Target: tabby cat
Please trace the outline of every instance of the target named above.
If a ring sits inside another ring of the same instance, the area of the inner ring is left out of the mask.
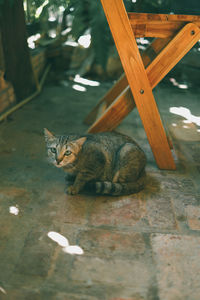
[[[93,191],[98,194],[117,195],[124,195],[138,192],[144,187],[145,179],[145,170],[146,158],[144,153],[140,147],[129,137],[118,133],[108,132],[93,134],[73,135],[75,134],[55,136],[45,128],[44,131],[47,148],[47,151],[50,162],[59,168],[63,168],[68,175],[67,177],[70,184],[67,189],[67,193],[73,195],[85,190]]]

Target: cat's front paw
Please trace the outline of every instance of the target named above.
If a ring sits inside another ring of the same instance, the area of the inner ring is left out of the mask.
[[[67,189],[67,194],[69,195],[73,195],[78,194],[79,191],[78,190],[74,185],[70,185],[72,186],[68,186]]]

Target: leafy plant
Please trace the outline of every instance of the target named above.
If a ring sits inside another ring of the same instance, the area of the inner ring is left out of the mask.
[[[27,19],[32,23],[41,19],[41,23],[48,22],[48,10],[58,11],[59,7],[62,6],[65,10],[63,14],[64,18],[69,17],[70,22],[66,23],[68,27],[71,27],[70,36],[76,41],[84,34],[89,32],[91,35],[91,50],[94,52],[95,62],[102,65],[105,70],[107,62],[110,47],[113,43],[109,28],[100,0],[24,0],[27,8]],[[124,0],[124,3],[128,11],[143,12],[161,12],[165,9],[169,9],[172,0],[135,0],[135,2],[131,0]],[[38,8],[41,8],[39,17],[35,12],[38,12]],[[6,0],[0,0],[1,2]],[[15,0],[8,0],[13,1]]]
[[[83,1],[75,0],[71,0],[70,5],[71,15],[73,16],[72,29],[71,34],[76,40],[83,34],[84,34],[88,29],[91,35],[91,46],[95,53],[96,62],[100,64],[105,68],[106,66],[109,50],[110,45],[112,41],[109,29],[100,1],[88,0],[81,0]]]
[[[9,2],[9,5],[13,5],[15,0],[8,0],[8,4]],[[7,1],[7,0],[0,0],[0,5],[1,5],[5,4],[3,3]]]
[[[56,12],[57,10],[58,12],[59,7],[62,6],[65,8],[68,6],[70,0],[24,0],[24,6],[26,9],[26,15],[27,21],[31,23],[34,22],[35,22],[41,17],[45,10],[49,9],[50,8]],[[4,0],[0,0],[1,1],[6,1]],[[13,1],[15,0],[11,0],[9,1]],[[39,10],[39,14],[38,12]]]
[[[168,13],[171,11],[172,1],[174,0],[138,0],[134,2],[132,7],[133,11],[137,12],[150,13]]]
[[[113,42],[107,22],[100,0],[69,0],[69,12],[73,17],[71,34],[76,40],[89,29],[91,36],[91,46],[95,53],[95,58],[97,63],[102,65],[104,69],[105,69],[109,53],[110,46]],[[135,3],[131,0],[123,0],[127,10],[130,11],[145,12],[143,11],[152,12],[159,12],[159,10],[169,7],[172,0],[137,0]]]

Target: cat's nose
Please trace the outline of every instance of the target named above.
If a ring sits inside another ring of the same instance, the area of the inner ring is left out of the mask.
[[[62,160],[58,158],[56,159],[57,165],[59,165],[61,161]]]

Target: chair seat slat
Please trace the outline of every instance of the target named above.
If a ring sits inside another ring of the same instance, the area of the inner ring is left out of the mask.
[[[163,14],[157,14],[137,13],[128,13],[129,20],[134,33],[135,37],[154,37],[165,38],[174,36],[174,35],[188,23],[193,23],[200,27],[200,16],[194,15],[185,15]]]

